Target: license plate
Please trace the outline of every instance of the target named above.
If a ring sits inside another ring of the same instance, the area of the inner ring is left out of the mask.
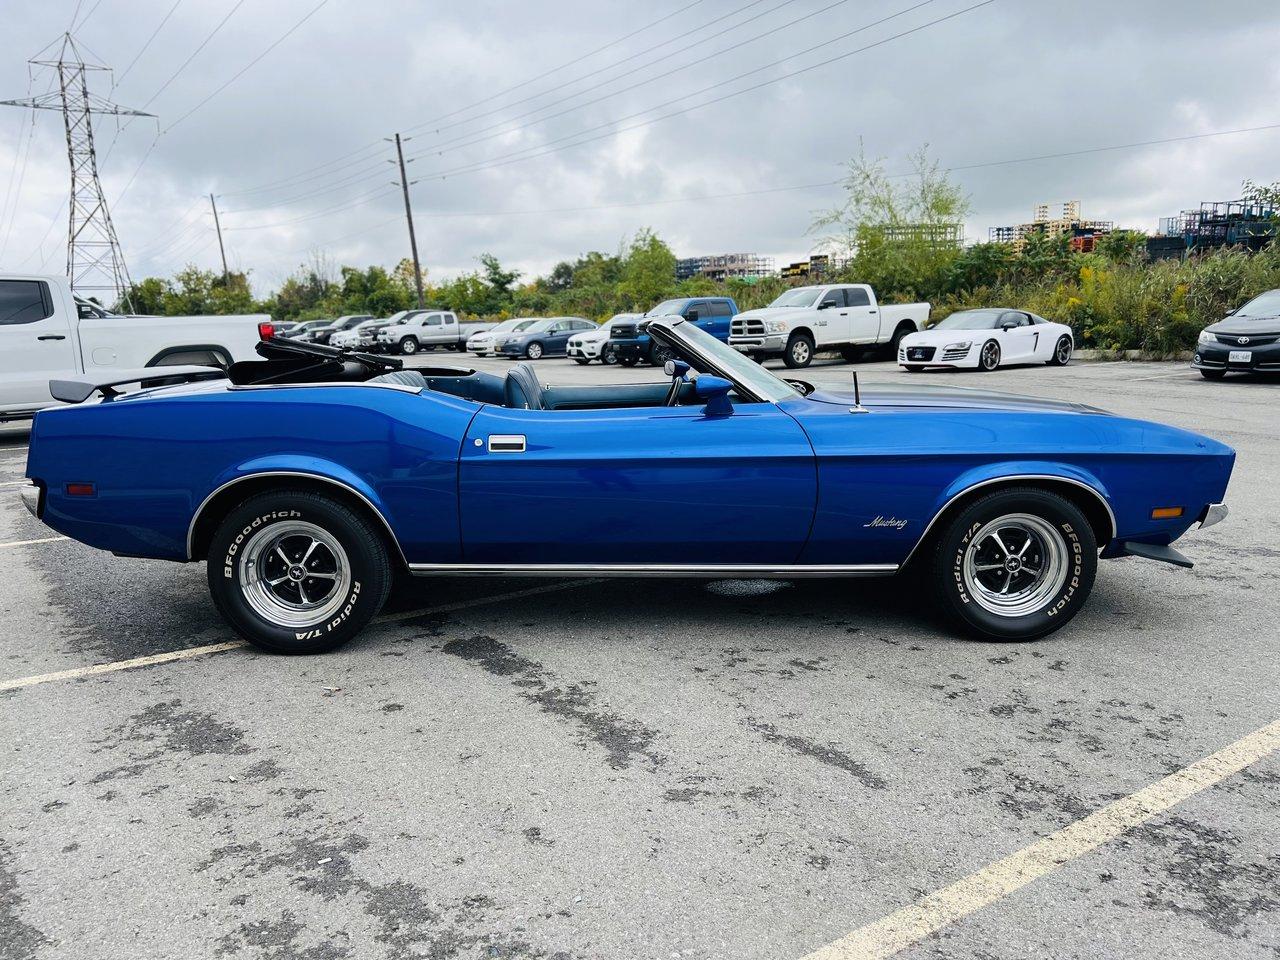
[[[1247,364],[1252,362],[1252,351],[1235,350],[1229,352],[1229,363],[1240,363]]]
[[[915,349],[908,352],[909,359],[917,360],[921,360],[925,359],[925,351],[920,349]]]

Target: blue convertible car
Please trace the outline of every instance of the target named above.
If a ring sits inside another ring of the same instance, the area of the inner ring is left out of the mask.
[[[960,390],[884,389],[848,396],[781,379],[686,321],[664,317],[649,328],[672,351],[667,384],[547,387],[526,363],[501,376],[461,369],[399,370],[400,361],[305,343],[263,341],[260,360],[235,364],[226,377],[204,368],[164,370],[175,382],[121,394],[117,387],[157,375],[157,370],[124,372],[107,382],[54,382],[53,394],[70,405],[38,413],[31,438],[24,500],[48,526],[80,541],[122,555],[183,561],[206,560],[213,602],[234,628],[257,645],[287,653],[319,652],[346,642],[378,613],[398,567],[415,574],[507,574],[735,577],[886,576],[906,570],[926,581],[956,625],[979,637],[1019,640],[1045,635],[1073,618],[1090,593],[1099,559],[1131,555],[1190,565],[1170,544],[1194,525],[1219,521],[1235,453],[1219,442],[1172,427],[1117,417],[1085,405]]]

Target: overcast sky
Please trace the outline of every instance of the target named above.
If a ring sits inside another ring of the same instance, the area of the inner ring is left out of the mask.
[[[652,226],[681,256],[750,250],[785,261],[809,254],[812,213],[838,201],[836,188],[775,189],[835,181],[860,142],[895,171],[924,142],[949,167],[1280,123],[1280,5],[1271,0],[996,0],[964,13],[979,0],[657,0],[565,0],[561,2],[329,0],[286,37],[318,0],[158,0],[81,0],[75,36],[116,73],[92,75],[93,91],[158,115],[123,126],[101,117],[96,136],[108,198],[133,278],[219,262],[207,194],[218,194],[229,260],[265,293],[317,249],[337,263],[393,265],[409,248],[386,135],[406,131],[420,254],[432,279],[471,269],[486,250],[531,274],[591,249],[611,250],[640,227]],[[1158,218],[1206,201],[1236,198],[1242,179],[1280,180],[1280,129],[955,172],[972,203],[968,239],[986,239],[988,226],[1027,220],[1037,202],[1082,201],[1084,215],[1153,231]],[[68,173],[61,117],[5,107],[0,119],[0,255],[4,269],[64,269]],[[77,0],[1,0],[0,99],[45,92],[51,77],[24,62],[70,26]],[[774,66],[768,65],[844,34],[852,35]],[[684,109],[775,79],[757,89],[691,110]],[[749,191],[774,191],[714,200],[680,199]],[[835,56],[842,58],[790,78],[778,78]]]

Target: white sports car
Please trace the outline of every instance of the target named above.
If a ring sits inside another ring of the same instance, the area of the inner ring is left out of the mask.
[[[1049,321],[1026,311],[1004,308],[985,308],[955,312],[928,329],[905,336],[899,344],[898,363],[910,372],[931,368],[966,368],[992,371],[1004,364],[1046,363],[1064,366],[1070,359],[1074,345],[1072,330],[1068,325]]]

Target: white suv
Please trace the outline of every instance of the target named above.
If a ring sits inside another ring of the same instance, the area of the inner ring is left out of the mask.
[[[598,359],[605,364],[617,363],[616,353],[606,353],[604,349],[612,334],[612,330],[617,324],[635,320],[644,315],[636,313],[619,313],[600,325],[598,329],[577,334],[569,340],[567,347],[567,356],[582,365],[588,364],[593,360]]]

